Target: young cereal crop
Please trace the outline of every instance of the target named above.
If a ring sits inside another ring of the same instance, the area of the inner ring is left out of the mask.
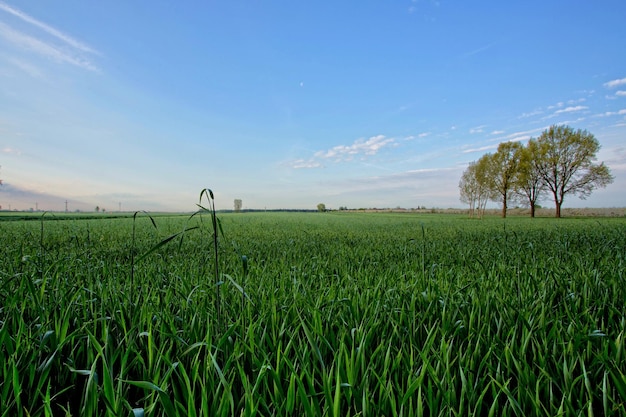
[[[626,415],[625,301],[626,220],[622,219],[532,219],[521,218],[472,220],[446,215],[339,213],[258,213],[218,214],[219,226],[211,211],[193,216],[146,216],[84,219],[46,215],[34,220],[0,221],[0,416],[96,415],[101,416],[468,416]]]

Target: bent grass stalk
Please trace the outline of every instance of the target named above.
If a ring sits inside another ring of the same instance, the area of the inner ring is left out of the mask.
[[[220,325],[222,323],[221,310],[221,290],[222,282],[220,278],[219,269],[218,237],[218,227],[223,236],[223,232],[221,225],[216,215],[214,194],[211,189],[206,188],[201,191],[198,206],[202,212],[209,212],[211,217],[214,262],[214,274],[215,296],[215,308],[217,321]],[[208,202],[208,208],[202,207],[202,200],[204,196]]]

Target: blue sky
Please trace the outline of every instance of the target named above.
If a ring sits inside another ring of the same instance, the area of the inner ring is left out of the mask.
[[[329,207],[459,207],[458,179],[467,165],[506,140],[523,141],[538,136],[550,125],[563,123],[592,132],[603,146],[597,158],[607,163],[615,177],[614,183],[585,200],[567,197],[563,207],[625,207],[626,195],[626,4],[623,0],[589,1],[505,1],[417,0],[321,2],[256,1],[203,2],[133,1],[84,2],[80,0],[47,2],[0,0],[0,173],[0,204],[3,208],[63,210],[67,199],[69,209],[92,210],[96,205],[111,210],[193,211],[202,188],[213,188],[219,208],[232,208],[233,199],[242,198],[244,208],[313,208],[322,201]]]

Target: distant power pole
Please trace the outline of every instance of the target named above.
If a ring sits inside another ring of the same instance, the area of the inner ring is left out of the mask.
[[[68,210],[68,202],[66,199],[65,204],[65,211],[67,214]]]
[[[121,212],[121,204],[123,203],[119,202],[118,205],[118,211]]]

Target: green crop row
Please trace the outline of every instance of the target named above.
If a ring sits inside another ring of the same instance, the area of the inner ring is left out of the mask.
[[[626,415],[625,299],[626,223],[623,219],[485,219],[480,221],[451,216],[403,214],[332,213],[247,213],[219,215],[217,252],[211,215],[86,219],[45,215],[38,221],[0,221],[0,417],[21,415],[180,416],[414,416],[492,416]]]

